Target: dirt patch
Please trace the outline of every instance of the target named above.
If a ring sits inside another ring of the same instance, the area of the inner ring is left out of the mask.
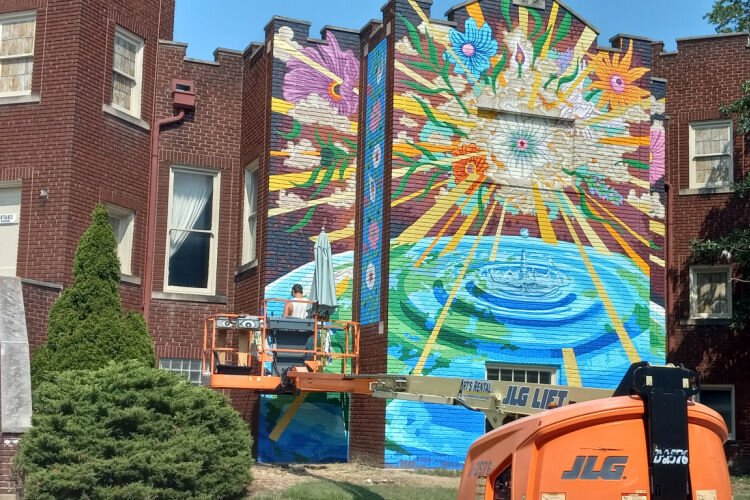
[[[403,469],[382,469],[351,463],[342,464],[278,466],[263,464],[254,464],[252,470],[253,480],[248,491],[250,498],[265,493],[280,492],[298,483],[319,480],[324,480],[349,483],[359,485],[383,484],[404,485],[419,487],[441,487],[458,489],[460,477],[449,477],[425,474]]]

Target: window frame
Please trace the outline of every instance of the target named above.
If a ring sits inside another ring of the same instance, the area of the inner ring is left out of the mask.
[[[182,376],[187,375],[186,380],[193,385],[202,385],[203,381],[202,363],[201,359],[168,357],[158,359],[158,369],[171,372]],[[190,379],[190,375],[197,372],[198,374],[198,381],[194,382]],[[179,368],[175,369],[171,366],[177,361],[180,365]],[[169,362],[169,367],[164,366],[164,361]],[[197,371],[192,365],[197,362]],[[184,363],[188,364],[187,370],[184,367]]]
[[[696,401],[700,403],[700,391],[705,389],[714,391],[721,390],[728,390],[730,393],[731,417],[731,427],[728,423],[728,431],[729,435],[727,439],[734,440],[736,435],[736,412],[735,385],[731,384],[701,384],[700,390],[696,395]]]
[[[509,364],[500,362],[488,361],[485,364],[485,379],[500,381],[500,379],[488,379],[488,373],[489,369],[498,369],[498,377],[500,377],[500,370],[504,369],[528,371],[549,372],[550,374],[550,384],[545,384],[537,381],[536,384],[547,385],[556,385],[558,378],[558,370],[556,367],[548,365],[536,365],[514,364]],[[521,383],[535,383],[533,382],[518,382]],[[526,374],[524,379],[528,378]]]
[[[117,242],[117,253],[120,260],[120,268],[121,274],[131,276],[132,272],[133,236],[134,231],[135,211],[114,205],[107,204],[107,208],[110,218],[116,218],[126,221],[126,227],[122,239]],[[115,235],[117,239],[117,233]]]
[[[253,263],[257,260],[257,255],[258,213],[258,197],[260,193],[259,184],[259,161],[256,159],[245,167],[244,172],[243,195],[243,223],[242,246],[241,252],[240,265],[243,266]],[[247,178],[249,174],[254,180],[254,187],[255,191],[254,202],[254,211],[251,211],[247,189]],[[255,225],[254,232],[250,230],[249,223],[250,217],[255,217]]]
[[[115,33],[113,38],[112,61],[112,91],[110,97],[110,105],[115,109],[139,119],[141,118],[142,98],[143,63],[145,44],[145,40],[137,35],[118,25],[115,28]],[[115,54],[116,40],[118,36],[137,46],[135,65],[135,75],[131,76],[115,68]],[[129,110],[115,103],[114,98],[114,86],[115,82],[114,73],[135,82],[131,95],[131,109]]]
[[[27,10],[25,11],[15,12],[4,14],[0,14],[0,27],[4,24],[11,22],[15,22],[34,21],[34,36],[32,44],[32,49],[30,53],[11,55],[13,56],[0,56],[0,67],[4,61],[32,58],[32,85],[30,85],[28,90],[0,92],[0,97],[8,97],[27,96],[32,94],[34,63],[34,54],[36,47],[37,10]],[[2,41],[2,29],[0,29],[0,44]]]
[[[734,133],[732,120],[713,120],[709,121],[705,121],[689,123],[689,189],[711,189],[731,186],[734,181]],[[728,127],[729,131],[729,153],[723,154],[701,154],[699,155],[695,153],[696,146],[695,135],[696,130],[707,128],[716,128],[720,125]],[[697,183],[696,158],[718,158],[729,156],[729,166],[728,181],[725,183]]]
[[[727,265],[707,266],[702,265],[698,266],[690,266],[689,273],[689,293],[690,319],[730,319],[732,316],[732,271],[731,266]],[[703,313],[697,313],[698,290],[697,275],[702,272],[710,272],[714,273],[721,272],[726,272],[727,275],[725,300],[727,301],[727,312],[723,314]]]
[[[216,270],[218,258],[219,221],[221,171],[181,165],[173,165],[170,167],[169,180],[168,205],[166,227],[166,239],[164,269],[164,278],[163,291],[172,293],[213,296],[216,292]],[[169,285],[170,245],[170,236],[172,229],[171,225],[173,205],[174,172],[183,172],[208,176],[213,178],[212,190],[212,200],[211,235],[209,255],[207,288],[182,287]]]

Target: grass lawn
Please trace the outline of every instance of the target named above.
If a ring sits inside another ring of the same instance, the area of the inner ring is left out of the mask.
[[[366,500],[455,500],[457,494],[456,490],[450,488],[424,487],[380,484],[376,485],[358,485],[350,483],[326,480],[317,480],[298,484],[287,489],[280,493],[271,493],[253,496],[253,500]]]
[[[750,500],[750,476],[745,476],[743,477],[732,477],[732,483],[734,496],[734,500]]]

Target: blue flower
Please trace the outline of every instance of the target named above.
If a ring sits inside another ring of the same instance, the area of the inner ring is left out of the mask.
[[[455,64],[455,72],[461,74],[469,72],[471,76],[478,78],[481,73],[491,67],[490,59],[498,53],[498,42],[493,38],[492,31],[489,25],[485,23],[480,29],[474,19],[468,19],[465,24],[465,32],[462,33],[452,28],[450,32],[451,50],[444,54],[445,60]]]

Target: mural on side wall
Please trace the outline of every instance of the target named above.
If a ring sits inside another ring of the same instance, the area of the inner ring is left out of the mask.
[[[306,36],[295,39],[294,30],[283,25],[274,36],[274,82],[281,82],[281,96],[275,91],[272,101],[272,120],[269,225],[269,240],[284,242],[286,248],[302,245],[310,246],[275,260],[271,272],[280,277],[266,287],[265,297],[288,298],[293,284],[300,282],[308,293],[313,273],[312,249],[317,236],[323,227],[331,240],[334,252],[334,271],[339,308],[335,317],[350,319],[352,312],[355,184],[356,180],[359,74],[359,59],[352,50],[344,50],[335,33],[328,31],[322,43],[308,42]],[[348,449],[348,399],[344,400],[337,396],[300,398],[264,396],[260,404],[259,462],[317,462],[346,461]],[[282,304],[269,307],[269,313],[281,315]],[[279,75],[278,62],[282,62],[283,74]],[[334,337],[333,348],[341,348]],[[300,262],[300,256],[310,257]],[[285,415],[292,420],[280,419]]]
[[[363,176],[363,230],[362,239],[363,243],[361,273],[361,291],[359,320],[362,325],[380,322],[380,301],[382,274],[382,251],[384,167],[383,156],[385,145],[386,107],[386,81],[387,38],[367,55],[367,91],[365,117],[364,169]]]
[[[545,371],[555,383],[596,387],[614,387],[632,361],[665,361],[664,309],[652,298],[650,274],[664,264],[658,240],[659,195],[652,196],[653,164],[659,169],[659,126],[653,127],[649,71],[632,41],[625,39],[622,50],[597,50],[595,32],[551,0],[545,10],[514,6],[510,0],[469,4],[456,13],[457,27],[431,22],[414,0],[398,16],[395,70],[392,194],[392,227],[399,228],[391,236],[388,316],[390,373],[486,378],[488,363],[510,368],[516,381],[537,381]],[[386,462],[389,466],[461,467],[468,445],[485,430],[482,417],[464,410],[394,400],[387,405]]]

